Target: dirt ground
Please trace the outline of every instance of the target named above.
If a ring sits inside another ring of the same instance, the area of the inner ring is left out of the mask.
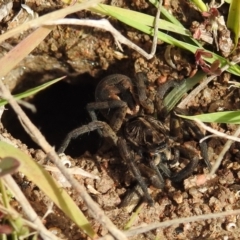
[[[28,99],[37,109],[37,113],[33,114],[25,110],[33,122],[39,128],[49,142],[58,148],[66,135],[69,131],[91,121],[85,107],[87,103],[94,101],[94,90],[99,80],[110,74],[121,73],[133,78],[136,71],[142,71],[146,73],[152,87],[156,86],[162,81],[179,81],[190,76],[194,68],[194,57],[188,52],[176,48],[172,49],[173,58],[177,67],[173,70],[164,57],[167,45],[159,41],[155,57],[148,61],[134,51],[123,45],[124,53],[120,52],[110,34],[97,29],[66,26],[68,27],[57,27],[44,42],[11,73],[5,78],[6,83],[13,93],[17,93],[57,77],[67,75],[67,79]],[[215,213],[239,208],[240,174],[240,162],[239,143],[234,143],[225,156],[221,166],[212,180],[202,187],[190,187],[185,183],[173,183],[166,178],[165,188],[159,190],[149,185],[149,190],[155,202],[153,208],[143,203],[139,212],[135,217],[131,227],[180,218],[210,213]],[[99,176],[100,180],[78,177],[79,182],[85,186],[92,197],[100,206],[117,227],[124,229],[136,210],[129,207],[121,207],[122,202],[135,185],[134,179],[119,155],[118,149],[112,148],[102,154],[99,150],[103,142],[97,133],[89,133],[71,143],[65,154],[70,155],[72,166],[78,166],[89,172]],[[239,239],[240,233],[240,221],[239,216],[229,216],[227,217],[176,225],[169,227],[155,230],[148,233],[135,236],[129,239],[209,239],[222,240]],[[238,80],[238,77],[224,73],[209,85],[205,90],[198,94],[194,102],[189,108],[191,114],[212,112],[222,110],[234,110],[240,108],[240,89],[229,88],[228,80]],[[41,161],[45,155],[27,135],[22,128],[10,107],[3,113],[1,131],[3,136],[12,140],[22,149],[29,152],[37,161]],[[82,232],[55,207],[54,213],[49,215],[46,219],[45,225],[63,239],[87,239],[86,235]],[[39,216],[43,216],[46,212],[49,201],[39,189],[26,179],[16,174],[15,178]],[[190,6],[186,0],[170,1],[167,7],[188,30],[193,21],[203,22],[200,13]],[[152,44],[151,38],[131,28],[116,21],[112,20],[112,24],[132,41],[149,52]],[[155,9],[145,0],[114,0],[107,2],[113,5],[132,9],[155,15]],[[25,3],[32,9],[40,15],[61,8],[61,1],[32,0]],[[91,217],[83,201],[68,188],[69,193],[92,224],[95,230],[100,236],[104,236],[107,232],[98,222]],[[214,163],[227,140],[216,138],[209,138],[207,142],[210,161]],[[1,30],[14,28],[12,20],[20,10],[19,2],[15,1],[12,9],[4,20],[4,25]],[[24,34],[0,45],[0,54],[4,54],[23,38]],[[222,124],[212,124],[213,128],[232,134],[237,126]],[[193,176],[209,171],[202,159],[194,171]],[[84,18],[100,18],[88,12],[75,13],[73,17]],[[227,5],[223,5],[219,10],[226,18]],[[99,120],[105,120],[99,113]]]

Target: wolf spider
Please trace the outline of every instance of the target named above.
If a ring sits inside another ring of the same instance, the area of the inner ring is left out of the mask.
[[[68,146],[71,140],[87,132],[97,130],[101,136],[112,142],[119,150],[120,156],[127,164],[130,170],[138,182],[142,189],[147,202],[152,205],[153,201],[148,191],[145,178],[151,182],[154,187],[161,188],[165,187],[162,172],[173,181],[181,181],[191,175],[199,160],[199,156],[194,149],[184,147],[180,144],[177,146],[169,135],[169,133],[163,123],[152,116],[156,108],[154,101],[158,96],[150,98],[150,91],[146,88],[147,79],[145,74],[140,72],[136,74],[136,78],[132,81],[129,77],[119,74],[114,74],[106,77],[100,81],[96,88],[95,95],[96,102],[87,104],[87,109],[92,119],[90,123],[71,131],[66,137],[59,149],[57,153],[63,153]],[[190,160],[186,167],[176,173],[173,174],[169,168],[169,163],[178,161],[180,154]],[[99,110],[105,116],[109,123],[97,120],[95,110]],[[198,138],[202,137],[202,133],[189,121],[190,126],[186,127],[192,132],[197,133]],[[201,147],[204,159],[210,169],[211,167],[206,154],[206,145],[202,144]],[[135,156],[137,154],[141,157],[142,161],[136,163]],[[173,148],[174,154],[170,153]],[[173,154],[174,156],[173,161],[171,159]]]

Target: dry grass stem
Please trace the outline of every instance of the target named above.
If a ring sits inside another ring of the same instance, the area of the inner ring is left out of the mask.
[[[226,212],[216,213],[206,214],[202,215],[189,217],[183,218],[179,218],[170,220],[163,222],[158,222],[150,224],[147,226],[137,227],[135,228],[124,232],[127,237],[129,237],[134,236],[138,234],[147,232],[155,229],[160,228],[168,227],[174,225],[178,225],[182,223],[186,223],[198,221],[206,220],[214,218],[221,218],[225,216],[236,215],[240,214],[240,209],[236,209],[238,210],[224,211]]]
[[[46,219],[46,217],[50,214],[55,212],[53,210],[54,204],[55,203],[51,202],[50,203],[48,206],[48,208],[46,212],[42,218],[42,220]]]
[[[210,170],[210,175],[213,175],[218,169],[221,163],[224,156],[229,149],[234,140],[229,139],[225,144],[217,159],[215,163],[212,167],[211,172]],[[240,135],[240,125],[235,132],[232,137],[234,137],[234,138]]]
[[[228,139],[234,141],[240,142],[240,138],[238,138],[238,137],[229,135],[222,132],[220,132],[208,126],[201,121],[197,119],[194,119],[195,122],[202,128],[209,132],[213,133],[215,136],[216,137],[220,137]],[[204,138],[199,141],[201,142],[207,138]],[[236,135],[238,136],[240,134]]]
[[[154,26],[153,39],[151,51],[148,57],[150,57],[147,59],[149,59],[153,58],[156,52],[157,44],[158,37],[157,39],[158,31],[159,20],[161,11],[162,4],[162,0],[159,0],[159,1],[157,9],[157,13],[154,21]]]

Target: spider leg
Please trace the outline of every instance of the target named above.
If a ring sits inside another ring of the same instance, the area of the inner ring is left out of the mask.
[[[159,184],[157,185],[159,185],[158,188],[163,188],[164,186],[164,180],[158,168],[155,164],[154,160],[150,160],[150,165],[153,170],[154,170],[157,175]]]
[[[81,127],[75,129],[69,133],[68,134],[61,145],[57,152],[59,154],[65,152],[65,151],[72,139],[74,139],[80,136],[85,133],[96,130],[101,130],[103,136],[112,141],[114,145],[117,145],[117,140],[118,138],[114,132],[108,124],[104,122],[98,121],[93,121],[88,124]]]
[[[136,165],[132,156],[130,149],[129,149],[125,140],[121,138],[119,138],[117,143],[121,157],[123,158],[128,165],[132,172],[132,173],[137,180],[143,191],[146,199],[149,204],[152,205],[153,205],[153,200],[150,195],[148,191],[147,186],[142,176],[141,175],[140,171]]]
[[[162,170],[163,173],[164,171],[164,173],[167,177],[171,177],[172,174],[170,170],[166,165],[167,164],[160,163],[158,166],[158,168]]]
[[[157,187],[155,183],[154,186],[158,188],[163,188],[165,183],[164,179],[163,179],[162,175],[159,170],[160,168],[164,174],[169,177],[171,176],[171,172],[164,162],[168,161],[164,151],[163,152],[155,153],[149,160],[150,166],[154,171],[156,174],[158,178],[158,185]],[[156,180],[155,181],[156,183]]]
[[[141,105],[149,114],[152,114],[154,111],[154,105],[151,99],[149,99],[146,93],[146,83],[148,82],[146,74],[142,72],[137,72],[136,75],[135,81],[137,90],[138,98]]]
[[[127,212],[131,213],[135,210],[134,209],[143,198],[144,194],[142,189],[140,185],[138,184],[137,183],[134,187],[129,190],[128,191],[126,195],[120,204],[119,208],[126,208]]]
[[[199,140],[203,138],[204,136],[203,132],[201,130],[193,121],[185,120],[183,125],[180,125],[179,121],[175,115],[176,114],[172,114],[171,119],[170,126],[171,132],[170,134],[175,137],[182,134],[181,132],[184,131],[186,131],[192,135],[195,139]],[[212,167],[210,161],[209,161],[207,144],[204,140],[203,142],[199,143],[200,148],[202,157],[207,166],[210,172]],[[177,108],[176,111],[176,113],[186,115],[186,113],[184,110]],[[173,129],[174,131],[174,132],[172,131]]]
[[[168,166],[171,160],[170,161],[170,156],[171,152],[170,148],[167,148],[163,151],[158,153],[157,155],[160,160],[158,160],[158,164],[154,164],[157,165],[160,170],[168,177],[170,178],[172,174],[172,173],[169,168]],[[174,155],[176,159],[176,155],[174,150]]]
[[[162,189],[164,186],[164,181],[155,164],[155,167],[151,167],[151,168],[147,166],[146,165],[141,163],[142,164],[138,164],[138,167],[142,175],[146,178],[146,182],[149,183],[151,183],[155,188]],[[157,172],[158,170],[158,174]]]
[[[128,107],[126,102],[125,102],[121,100],[110,100],[112,101],[96,102],[95,102],[87,104],[87,109],[92,120],[96,122],[97,118],[95,111],[98,110],[103,110],[116,109],[113,114],[110,120],[110,126],[112,127],[113,131],[118,131],[120,128],[126,115]],[[107,115],[106,118],[108,118]]]
[[[179,182],[190,176],[194,170],[197,166],[199,161],[199,158],[195,151],[189,147],[185,147],[179,146],[179,150],[188,160],[189,158],[189,162],[187,166],[175,174],[176,175],[171,176],[171,180],[174,182]]]
[[[212,166],[209,160],[208,153],[207,143],[204,141],[199,144],[200,146],[201,153],[204,160],[209,170],[210,172],[212,168]]]
[[[210,162],[209,159],[208,154],[207,143],[204,141],[199,144],[201,152],[202,157],[207,166],[209,170],[210,172],[212,167]],[[186,121],[186,123],[191,130],[193,132],[194,132],[195,137],[199,140],[203,138],[204,136],[204,135],[198,126],[192,121]]]

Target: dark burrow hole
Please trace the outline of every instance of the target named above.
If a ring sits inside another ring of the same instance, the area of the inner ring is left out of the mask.
[[[94,101],[94,91],[98,81],[87,75],[81,75],[72,85],[63,80],[55,84],[35,95],[29,102],[35,105],[37,112],[33,113],[29,110],[23,107],[25,112],[46,138],[49,143],[57,149],[70,131],[74,129],[90,122],[91,120],[86,109],[87,103]],[[9,105],[7,105],[6,110],[3,115],[2,120],[3,125],[14,138],[19,139],[30,148],[40,148],[30,138],[21,125],[15,114]],[[73,157],[79,156],[87,150],[93,153],[97,151],[101,143],[101,139],[97,132],[90,132],[72,141],[65,152]]]

